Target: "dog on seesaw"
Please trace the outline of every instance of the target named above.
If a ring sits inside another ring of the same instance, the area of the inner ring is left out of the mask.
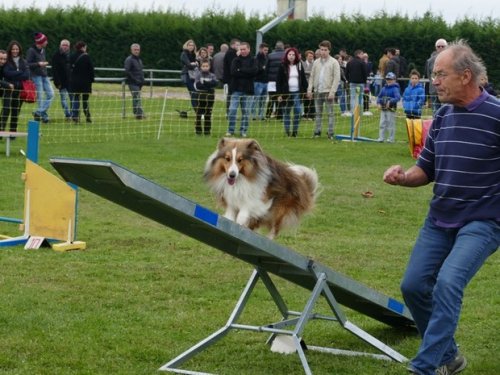
[[[242,139],[224,138],[219,141],[216,151],[209,156],[204,169],[204,178],[215,195],[219,204],[225,209],[225,217],[253,230],[262,227],[269,229],[268,238],[273,239],[283,229],[297,226],[302,216],[313,209],[319,190],[318,176],[315,170],[304,166],[284,163],[272,158],[264,152],[256,140],[250,139]]]

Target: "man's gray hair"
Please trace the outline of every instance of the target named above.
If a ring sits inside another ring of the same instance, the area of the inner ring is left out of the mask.
[[[463,39],[459,39],[449,44],[446,50],[450,50],[452,54],[453,58],[453,69],[457,72],[462,72],[467,69],[471,70],[472,78],[479,86],[480,78],[482,75],[486,74],[486,68],[482,59],[472,50],[467,41]]]

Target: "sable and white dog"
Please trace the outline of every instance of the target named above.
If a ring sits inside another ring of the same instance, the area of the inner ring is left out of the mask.
[[[205,166],[204,177],[216,197],[219,204],[225,208],[225,217],[253,230],[262,226],[269,229],[268,237],[272,239],[279,233],[282,228],[297,226],[302,215],[312,210],[319,191],[318,177],[315,170],[300,165],[286,164],[276,160],[265,154],[255,139],[242,139],[224,138],[219,141],[216,151],[209,156]]]

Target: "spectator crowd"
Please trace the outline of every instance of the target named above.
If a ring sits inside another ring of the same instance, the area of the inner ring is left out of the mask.
[[[87,42],[77,40],[72,51],[70,42],[67,38],[60,41],[58,50],[51,57],[47,57],[47,46],[49,41],[46,35],[37,31],[33,36],[33,43],[24,54],[22,45],[17,40],[12,40],[5,49],[0,49],[0,96],[2,100],[2,108],[0,114],[0,131],[9,131],[11,139],[15,139],[21,110],[23,103],[35,101],[35,108],[32,113],[33,119],[43,124],[49,124],[51,120],[49,113],[54,97],[54,86],[58,90],[61,105],[66,121],[76,124],[80,123],[81,113],[87,124],[92,124],[92,119],[89,101],[92,90],[92,85],[95,79],[94,65],[91,57],[88,52]],[[142,108],[140,92],[144,82],[143,64],[140,55],[140,45],[135,43],[130,46],[130,54],[125,60],[124,64],[125,80],[131,92],[133,100],[133,112],[136,119],[140,120],[146,117]],[[51,82],[48,72],[49,64],[51,68],[53,83]],[[32,95],[25,95],[28,90]]]
[[[402,54],[399,48],[385,48],[376,64],[362,48],[354,50],[351,56],[344,47],[333,53],[334,47],[329,40],[320,41],[316,49],[300,50],[281,41],[277,41],[272,49],[268,44],[262,42],[254,53],[249,43],[233,37],[229,43],[222,43],[217,53],[212,42],[200,47],[191,38],[183,44],[180,57],[181,67],[181,80],[188,90],[192,109],[195,114],[195,134],[210,135],[216,88],[223,88],[226,100],[227,135],[246,137],[252,122],[275,119],[283,122],[284,136],[298,137],[301,121],[314,121],[313,138],[321,138],[323,131],[323,112],[327,122],[326,137],[333,140],[335,133],[335,109],[340,108],[339,116],[373,116],[370,106],[376,104],[380,111],[380,132],[378,141],[394,142],[396,111],[399,101],[407,119],[420,119],[427,104],[434,114],[441,106],[434,84],[422,84],[422,78],[432,83],[434,60],[449,45],[445,39],[438,39],[434,45],[435,49],[426,62],[422,76]],[[44,124],[50,123],[49,111],[54,97],[53,85],[57,89],[65,119],[77,125],[83,116],[87,124],[93,123],[89,101],[94,80],[94,66],[85,41],[77,41],[72,49],[69,39],[62,39],[56,52],[49,59],[46,49],[49,42],[45,34],[38,32],[33,35],[33,43],[24,54],[22,45],[18,41],[12,40],[5,50],[0,50],[0,93],[3,105],[0,114],[0,130],[17,131],[19,117],[24,100],[22,94],[26,81],[33,81],[36,93],[36,107],[32,113],[33,119]],[[145,82],[140,44],[134,43],[130,46],[130,53],[124,62],[125,81],[131,93],[134,118],[138,120],[146,119],[141,100],[141,89]],[[497,94],[485,75],[481,79],[482,88],[493,96]],[[52,84],[47,69],[50,64],[53,80]]]
[[[327,122],[326,136],[329,140],[334,138],[335,123],[334,104],[340,108],[340,116],[350,117],[354,115],[373,116],[370,110],[371,98],[376,98],[375,102],[381,113],[379,142],[394,142],[396,109],[400,101],[407,119],[420,119],[429,97],[429,106],[434,114],[441,106],[433,84],[423,85],[421,73],[412,66],[402,54],[399,48],[385,48],[377,64],[373,63],[365,51],[356,49],[351,56],[341,47],[336,54],[332,54],[333,46],[329,40],[321,41],[315,51],[307,50],[302,53],[296,48],[278,40],[271,51],[269,44],[261,43],[254,56],[250,44],[235,38],[228,43],[220,44],[220,50],[213,57],[208,47],[213,51],[213,44],[198,48],[192,39],[185,43],[181,54],[182,80],[190,94],[194,112],[206,118],[206,112],[212,113],[213,100],[205,100],[208,95],[213,98],[213,88],[208,90],[200,85],[198,72],[202,63],[208,63],[216,81],[211,87],[223,87],[226,98],[226,116],[228,120],[227,136],[246,137],[252,121],[265,121],[272,118],[283,121],[284,134],[289,137],[297,137],[301,121],[316,121],[312,137],[317,138],[322,137],[323,112],[326,112]],[[435,41],[435,48],[426,63],[424,73],[428,81],[432,76],[434,59],[448,45],[445,39]],[[210,123],[206,131],[202,132],[197,114],[196,134],[210,134]],[[484,77],[484,89],[497,95]],[[236,127],[238,109],[241,113],[239,128]]]

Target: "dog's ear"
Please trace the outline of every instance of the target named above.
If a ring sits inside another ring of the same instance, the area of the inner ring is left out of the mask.
[[[249,140],[247,147],[247,149],[248,149],[260,152],[262,153],[263,152],[261,147],[257,141],[252,139],[253,140]]]
[[[221,149],[226,145],[227,139],[225,138],[221,138],[218,143],[218,144],[217,148],[220,149]]]

